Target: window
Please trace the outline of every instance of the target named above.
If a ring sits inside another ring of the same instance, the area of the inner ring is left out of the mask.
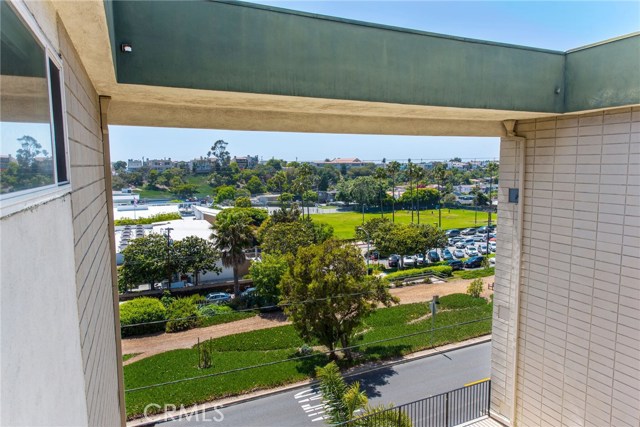
[[[61,70],[57,61],[24,22],[19,15],[5,0],[0,5],[0,199],[5,199],[68,183]]]

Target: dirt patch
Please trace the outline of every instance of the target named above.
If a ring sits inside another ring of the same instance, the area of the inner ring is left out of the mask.
[[[266,329],[289,324],[284,313],[268,313],[249,318],[227,323],[175,333],[166,333],[150,336],[122,339],[122,354],[140,353],[126,361],[124,365],[164,352],[177,349],[191,348],[199,341],[245,332],[262,329]],[[391,294],[398,297],[401,304],[417,303],[430,301],[434,295],[442,296],[457,293],[466,293],[466,289],[472,280],[453,280],[449,282],[434,284],[421,284],[391,289]],[[488,298],[494,292],[489,290],[487,285],[494,282],[494,276],[483,278],[484,284],[482,296]],[[415,322],[424,319],[416,319]]]

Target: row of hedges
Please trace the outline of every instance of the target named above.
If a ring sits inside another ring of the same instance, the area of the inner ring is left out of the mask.
[[[403,279],[424,274],[435,273],[439,275],[452,276],[452,268],[449,266],[440,265],[431,267],[419,268],[409,270],[397,271],[386,275],[385,277],[389,280],[396,280]]]
[[[227,307],[206,305],[199,308],[199,305],[203,302],[203,298],[199,295],[183,298],[175,298],[165,295],[161,300],[147,297],[137,298],[120,305],[120,319],[122,336],[125,337],[155,333],[164,331],[169,332],[184,331],[199,326],[201,318],[208,318],[219,314],[232,312],[231,308]]]
[[[115,226],[136,225],[145,225],[165,221],[176,220],[181,219],[180,213],[174,212],[172,213],[161,213],[157,214],[144,218],[133,219],[129,218],[124,218],[113,221]]]
[[[456,271],[453,275],[462,279],[472,279],[491,276],[495,275],[495,267],[484,268],[471,270],[464,270]]]

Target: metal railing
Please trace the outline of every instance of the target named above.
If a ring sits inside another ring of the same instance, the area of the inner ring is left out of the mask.
[[[408,417],[411,421],[413,427],[451,427],[463,424],[489,415],[491,380],[486,380],[471,385],[447,392],[364,416],[337,425],[343,427],[387,427],[404,426],[403,420]]]

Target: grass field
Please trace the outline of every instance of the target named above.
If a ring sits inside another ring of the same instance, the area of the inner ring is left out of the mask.
[[[206,176],[202,175],[190,176],[186,177],[186,182],[189,184],[193,184],[197,186],[195,194],[196,197],[203,197],[213,195],[213,188],[207,183]],[[135,191],[140,194],[140,198],[145,199],[176,199],[177,197],[172,193],[166,190],[155,190],[149,189],[146,185],[142,188]]]
[[[252,390],[269,388],[302,380],[313,376],[315,367],[325,365],[329,360],[325,354],[318,352],[305,359],[286,361],[297,356],[298,348],[304,344],[291,325],[254,331],[217,338],[211,341],[212,367],[207,369],[198,369],[197,349],[183,349],[170,351],[138,361],[124,367],[125,388],[129,389],[186,378],[209,375],[271,362],[283,362],[264,367],[241,370],[230,373],[126,393],[126,409],[128,417],[140,416],[147,404],[155,402],[171,402],[185,406],[227,396],[245,393]],[[429,348],[431,320],[423,317],[429,312],[428,303],[416,303],[381,309],[365,320],[362,331],[353,341],[353,345],[358,345],[356,362],[361,363],[389,358]],[[485,320],[436,331],[433,338],[434,345],[456,342],[490,333],[492,305],[485,300],[472,298],[463,293],[441,297],[441,310],[436,319],[436,328],[487,318]],[[382,342],[377,341],[403,336],[412,333],[419,335]]]
[[[334,235],[340,239],[351,239],[355,237],[355,227],[362,225],[362,214],[357,212],[347,212],[345,213],[317,214],[312,214],[311,217],[314,221],[329,224],[334,228]],[[487,219],[487,213],[481,212],[477,212],[477,224],[475,211],[459,209],[442,209],[442,228],[447,229],[456,228],[460,229],[470,227],[486,225]],[[438,222],[438,210],[424,210],[420,212],[420,223],[430,224],[433,225]],[[411,211],[396,211],[395,216],[395,221],[399,223],[411,223]],[[380,217],[380,213],[365,213],[365,221],[373,218]],[[385,213],[385,217],[391,219],[391,213]],[[414,212],[414,222],[417,222],[417,213]],[[495,213],[492,217],[492,222],[496,218]]]

